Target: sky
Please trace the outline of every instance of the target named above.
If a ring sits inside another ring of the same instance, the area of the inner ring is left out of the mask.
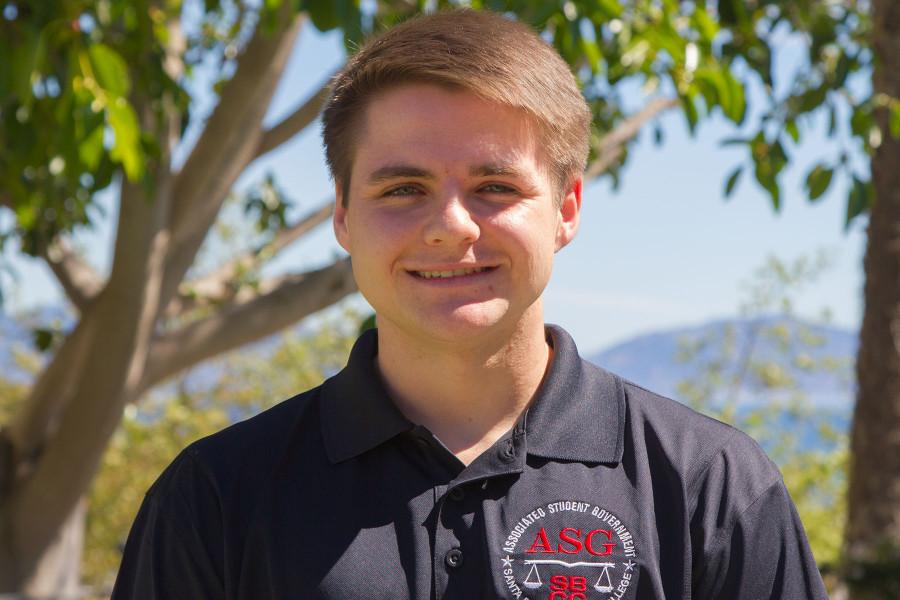
[[[641,334],[735,316],[744,297],[741,287],[771,254],[787,261],[825,249],[833,259],[832,266],[798,299],[797,314],[813,319],[828,308],[834,324],[856,330],[861,322],[865,219],[859,219],[844,232],[846,182],[840,180],[813,206],[806,199],[802,184],[807,170],[819,159],[837,156],[835,143],[811,132],[800,147],[788,148],[792,166],[782,175],[783,209],[776,215],[767,194],[745,173],[730,200],[723,200],[724,181],[733,168],[747,159],[745,150],[721,145],[721,140],[737,132],[720,117],[708,119],[691,138],[681,114],[672,111],[660,120],[666,139],[660,147],[653,144],[648,131],[633,149],[616,192],[606,178],[585,185],[580,231],[574,242],[557,255],[553,276],[544,297],[546,321],[566,327],[584,353],[594,352]],[[333,194],[326,168],[317,126],[312,127],[250,167],[236,184],[241,190],[270,171],[296,207],[297,216],[318,206]],[[322,83],[344,61],[343,46],[338,35],[320,34],[311,27],[304,28],[266,121],[274,124]],[[4,311],[12,313],[60,301],[61,292],[44,264],[16,256],[12,246],[5,255],[20,277],[8,287]],[[343,253],[326,224],[284,252],[267,268],[270,273],[319,267]],[[116,208],[110,193],[101,202],[108,207],[109,219],[93,231],[80,233],[75,240],[99,269],[108,270]],[[775,75],[788,81],[792,61],[803,48],[787,39]],[[212,107],[212,97],[199,93],[197,107],[201,112]],[[626,99],[638,107],[643,99],[636,89]],[[351,301],[365,308],[360,298]]]

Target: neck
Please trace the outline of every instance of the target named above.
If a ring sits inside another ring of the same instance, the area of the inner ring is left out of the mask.
[[[539,302],[509,331],[484,339],[467,340],[467,344],[435,343],[411,338],[389,324],[379,324],[377,364],[395,404],[408,419],[429,429],[465,464],[469,463],[513,427],[534,396],[548,367],[551,354],[545,335],[542,312]]]

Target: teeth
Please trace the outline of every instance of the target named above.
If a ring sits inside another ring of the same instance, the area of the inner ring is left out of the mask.
[[[465,269],[459,269],[443,271],[416,271],[416,274],[420,277],[427,279],[436,278],[449,278],[483,272],[485,268],[467,268]]]

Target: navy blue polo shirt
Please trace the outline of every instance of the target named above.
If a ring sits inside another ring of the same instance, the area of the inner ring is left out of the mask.
[[[514,428],[466,467],[427,430],[408,421],[391,403],[375,366],[377,332],[366,332],[354,346],[347,367],[322,385],[187,447],[149,490],[128,539],[112,599],[466,599],[487,598],[553,600],[827,598],[799,519],[777,469],[753,440],[739,431],[643,389],[581,359],[570,336],[558,327],[548,326],[555,358],[532,404]]]

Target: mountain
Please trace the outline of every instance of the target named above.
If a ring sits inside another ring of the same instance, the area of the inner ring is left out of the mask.
[[[641,335],[587,357],[592,362],[650,390],[679,400],[678,385],[686,381],[702,382],[704,368],[717,361],[722,361],[724,374],[733,374],[749,354],[751,363],[773,362],[786,366],[785,373],[796,382],[797,387],[815,406],[849,413],[855,395],[853,365],[858,343],[858,335],[853,331],[782,316],[771,316],[752,319],[718,320],[699,325]],[[755,377],[749,377],[735,392],[739,405],[746,407],[761,403],[780,394],[762,385]],[[698,348],[689,360],[679,359],[680,349],[692,345]],[[806,368],[800,365],[819,364],[831,362],[833,370]]]

